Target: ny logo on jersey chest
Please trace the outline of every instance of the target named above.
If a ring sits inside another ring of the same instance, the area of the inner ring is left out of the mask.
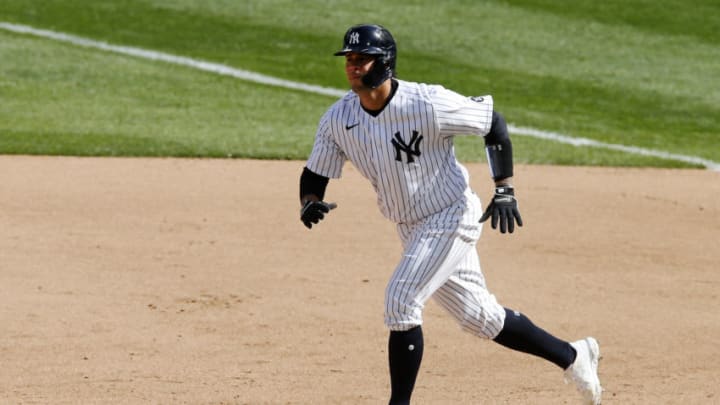
[[[414,156],[420,157],[421,153],[419,149],[420,143],[423,138],[416,130],[413,130],[411,139],[407,144],[402,137],[399,131],[394,134],[394,139],[391,140],[392,144],[395,148],[396,154],[395,160],[401,162],[402,162],[402,151],[406,154],[407,163],[414,163]]]

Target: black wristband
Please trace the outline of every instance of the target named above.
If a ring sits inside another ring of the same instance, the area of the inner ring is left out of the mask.
[[[300,178],[300,199],[302,199],[305,195],[312,194],[316,195],[320,200],[323,200],[329,179],[328,177],[322,176],[311,171],[305,166]]]

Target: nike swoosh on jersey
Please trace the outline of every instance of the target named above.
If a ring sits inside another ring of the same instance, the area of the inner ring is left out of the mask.
[[[345,126],[346,130],[349,130],[359,125],[359,123],[354,123],[356,124],[348,125]]]

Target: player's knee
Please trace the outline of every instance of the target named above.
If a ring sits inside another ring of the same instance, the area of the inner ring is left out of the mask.
[[[504,321],[504,317],[503,314],[489,311],[483,311],[475,313],[465,313],[461,319],[457,319],[462,330],[469,333],[482,338],[489,339],[494,339],[502,329]]]
[[[459,324],[463,331],[482,338],[489,339],[495,336],[490,336],[486,329],[474,319],[463,319]]]
[[[394,296],[386,296],[385,315],[385,323],[388,328],[393,331],[403,331],[411,329],[422,324],[422,305],[411,301],[402,300]]]
[[[390,309],[386,309],[385,314],[385,323],[389,330],[396,331],[403,331],[411,329],[422,324],[422,315],[420,310],[404,307],[404,309],[396,308]]]

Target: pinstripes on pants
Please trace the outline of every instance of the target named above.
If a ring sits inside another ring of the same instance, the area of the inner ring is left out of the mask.
[[[493,338],[502,330],[505,314],[504,309],[487,289],[481,270],[476,245],[481,233],[482,225],[477,222],[482,213],[480,202],[475,194],[467,190],[462,198],[448,208],[414,223],[401,223],[396,226],[404,247],[403,255],[386,288],[385,311],[385,322],[390,330],[407,330],[422,323],[422,313],[425,303],[431,296],[456,319],[464,330],[482,337]]]

